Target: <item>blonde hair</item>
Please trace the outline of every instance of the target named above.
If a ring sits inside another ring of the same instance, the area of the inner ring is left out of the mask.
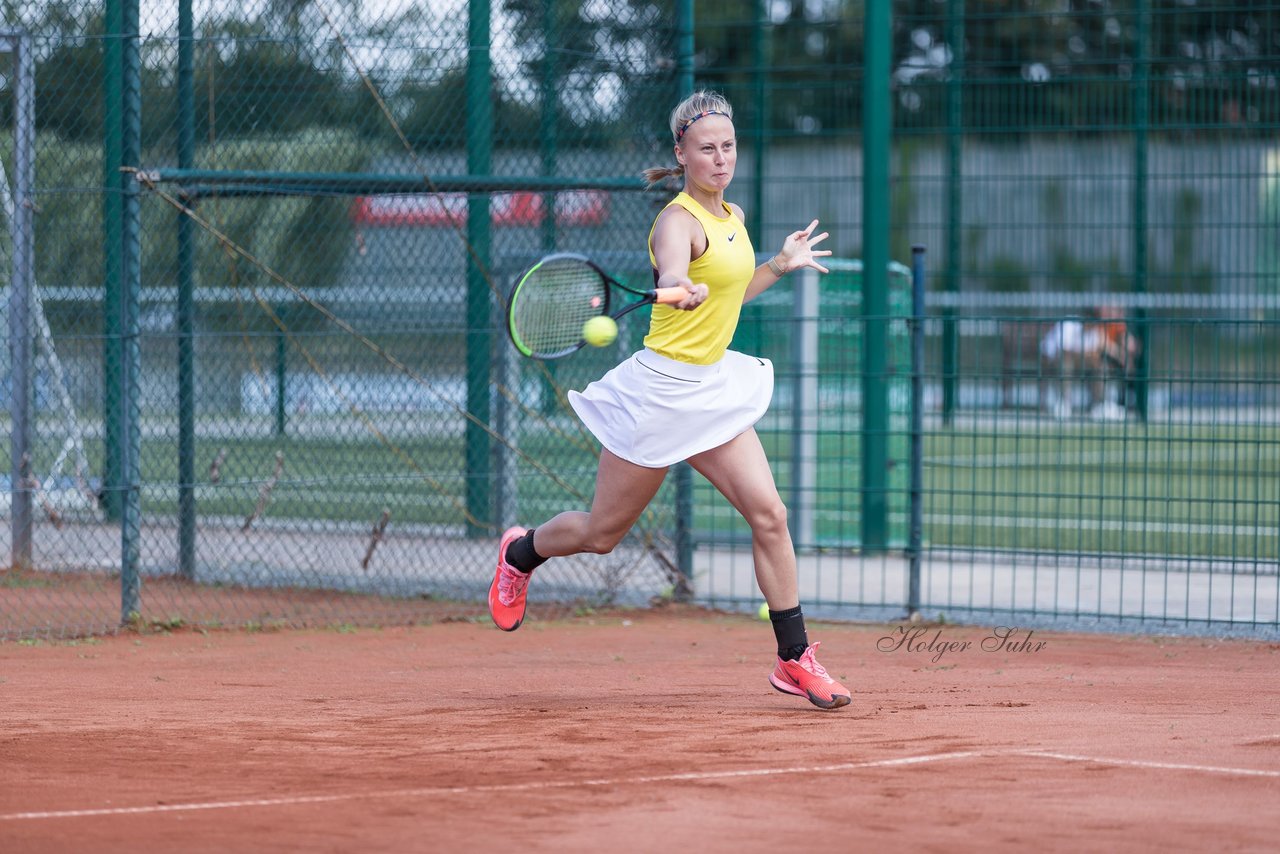
[[[710,115],[722,115],[733,121],[733,108],[724,96],[716,92],[708,90],[699,90],[684,99],[671,112],[669,122],[673,140],[678,146],[690,126],[700,119]],[[651,188],[669,178],[681,178],[684,173],[684,165],[678,164],[673,167],[654,167],[643,170],[642,174],[646,182],[646,187]]]

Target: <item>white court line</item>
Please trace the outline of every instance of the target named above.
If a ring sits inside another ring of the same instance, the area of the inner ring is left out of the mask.
[[[956,752],[820,766],[803,766],[712,772],[704,772],[575,781],[547,781],[511,784],[423,788],[373,792],[179,804],[161,804],[146,806],[0,814],[0,821],[130,815],[255,807],[298,805],[381,798],[424,797],[455,794],[500,793],[669,782],[694,782],[783,775],[829,773],[869,768],[902,766],[991,755],[972,751]]]
[[[126,807],[0,814],[0,821],[135,815],[227,809],[300,805],[374,799],[406,798],[487,793],[504,793],[671,782],[699,782],[798,774],[822,774],[872,768],[897,767],[971,758],[993,758],[1019,756],[1159,770],[1190,771],[1245,776],[1280,778],[1280,771],[1264,770],[1105,758],[1031,750],[994,751],[964,751],[829,765],[754,769],[582,780],[541,781],[525,783],[423,788],[340,794]]]
[[[1124,767],[1163,770],[1180,770],[1243,776],[1250,776],[1280,778],[1280,771],[1173,763],[1095,757],[1039,751],[1016,751],[1016,755],[1054,759],[1069,762],[1087,762]]]

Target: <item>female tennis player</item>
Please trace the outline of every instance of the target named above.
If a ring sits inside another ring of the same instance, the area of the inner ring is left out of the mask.
[[[770,683],[779,691],[803,697],[825,709],[849,704],[850,692],[831,677],[815,658],[817,643],[809,644],[799,601],[796,558],[787,525],[787,515],[754,425],[767,409],[774,385],[770,361],[728,350],[743,305],[775,284],[786,273],[805,267],[828,272],[816,259],[832,252],[812,248],[829,236],[814,233],[818,220],[787,236],[779,253],[758,268],[741,209],[723,198],[734,175],[737,152],[732,106],[718,93],[701,91],[680,102],[670,116],[676,167],[645,170],[650,187],[670,176],[683,178],[683,191],[658,214],[648,240],[656,287],[684,287],[689,297],[676,305],[655,305],[644,348],[580,392],[569,392],[571,406],[603,446],[590,512],[566,511],[531,530],[515,526],[504,533],[488,598],[491,616],[500,629],[514,631],[525,616],[527,588],[535,568],[551,557],[587,553],[607,554],[621,542],[662,484],[668,467],[684,459],[716,487],[750,525],[756,578],[768,605],[778,649]]]

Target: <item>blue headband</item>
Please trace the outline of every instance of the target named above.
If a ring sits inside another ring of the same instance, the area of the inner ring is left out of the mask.
[[[711,115],[723,115],[728,116],[728,113],[719,110],[711,109],[698,114],[691,118],[679,127],[676,134],[676,140],[680,141],[687,130],[693,123],[704,117]]]

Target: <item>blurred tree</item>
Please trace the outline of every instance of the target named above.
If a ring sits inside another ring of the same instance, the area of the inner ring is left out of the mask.
[[[290,132],[306,127],[350,122],[369,135],[389,134],[387,118],[352,73],[347,50],[354,45],[382,44],[379,53],[358,52],[397,119],[414,126],[413,139],[440,145],[455,139],[458,75],[466,63],[465,15],[447,14],[431,4],[417,4],[370,24],[359,15],[366,1],[267,0],[263,4],[222,6],[200,22],[197,64],[201,135],[232,135]],[[671,0],[501,0],[495,56],[495,116],[501,140],[525,141],[552,114],[562,142],[603,145],[661,139],[675,68]],[[964,0],[965,123],[969,128],[1001,132],[1108,130],[1128,124],[1139,21],[1137,0]],[[770,132],[800,135],[858,127],[863,4],[857,0],[759,0],[746,4],[699,4],[696,19],[697,79],[725,90],[745,114],[752,110],[756,19],[767,20]],[[1274,132],[1280,117],[1280,16],[1274,3],[1232,0],[1149,0],[1152,120],[1176,132],[1205,127]],[[101,0],[0,0],[6,18],[38,35],[37,94],[39,127],[82,141],[101,138]],[[946,83],[956,51],[945,41],[950,0],[894,0],[895,121],[902,127],[936,127],[945,121]],[[143,63],[144,139],[157,144],[173,133],[172,71],[155,58]],[[7,115],[11,87],[0,87],[0,113]],[[554,92],[554,108],[548,112],[542,94]]]
[[[104,108],[102,88],[103,70],[102,42],[104,23],[100,5],[64,4],[53,7],[48,18],[40,23],[49,29],[39,31],[36,40],[36,120],[38,131],[59,133],[65,139],[77,141],[98,141],[102,140]],[[167,96],[164,70],[145,64],[140,69],[143,101],[142,130],[144,144],[149,144],[169,133],[172,122],[171,98]],[[50,30],[60,34],[56,37],[48,36]]]
[[[756,20],[766,21],[768,46],[766,63],[771,93],[766,126],[776,135],[804,135],[853,130],[861,124],[859,80],[863,53],[863,3],[842,0],[759,2],[737,6],[719,5],[698,12],[696,40],[699,78],[724,91],[744,116],[753,109],[757,50]]]
[[[1140,27],[1138,0],[964,0],[965,126],[975,129],[1029,131],[1099,131],[1125,127],[1130,121],[1131,90]],[[1172,127],[1238,125],[1266,132],[1280,122],[1280,102],[1273,95],[1280,86],[1280,17],[1271,3],[1228,3],[1223,0],[1150,0],[1148,43],[1154,124]],[[895,62],[900,124],[938,125],[943,119],[946,95],[944,85],[955,51],[946,43],[948,0],[896,0]]]
[[[670,2],[659,3],[642,0],[618,0],[612,3],[577,0],[503,0],[503,10],[510,18],[521,72],[516,79],[504,80],[500,102],[524,107],[529,122],[546,114],[544,98],[550,92],[556,132],[561,144],[600,146],[622,144],[652,145],[661,132],[675,92],[674,76],[676,68]]]
[[[197,136],[199,140],[270,133],[290,133],[307,127],[333,124],[341,106],[341,78],[317,64],[301,40],[264,37],[261,24],[225,20],[213,33],[207,31],[196,60],[195,81]]]

